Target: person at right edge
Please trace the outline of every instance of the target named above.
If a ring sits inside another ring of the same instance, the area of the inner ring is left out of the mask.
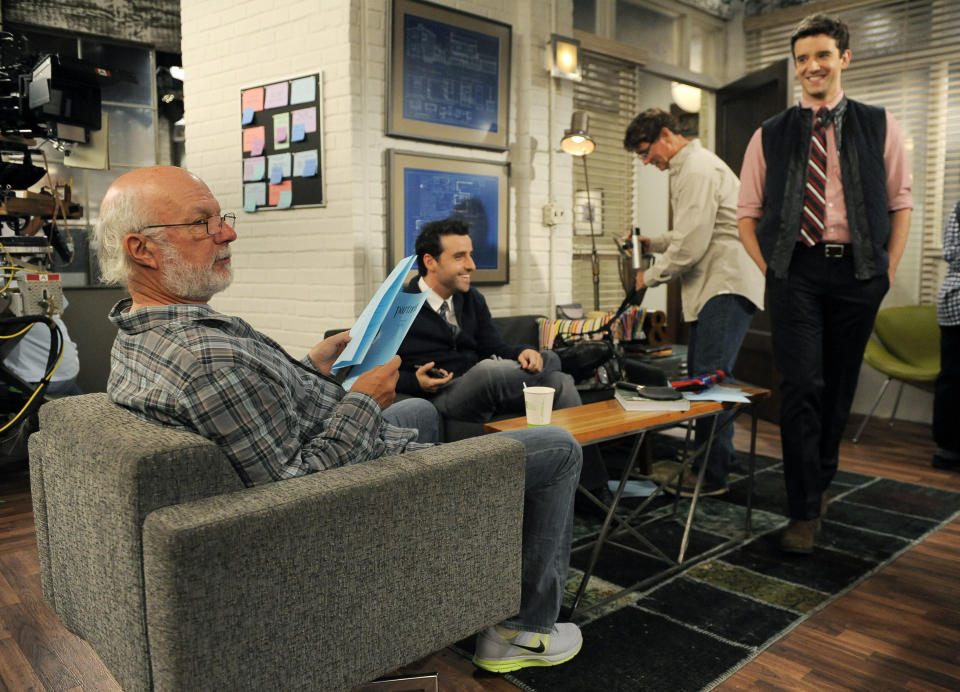
[[[943,240],[943,258],[948,264],[947,274],[938,294],[937,305],[938,321],[940,328],[940,354],[941,368],[936,382],[934,398],[933,435],[936,448],[932,463],[935,468],[960,470],[960,431],[957,424],[960,419],[960,201],[955,206],[944,229]]]
[[[737,215],[740,237],[748,253],[766,275],[774,361],[781,374],[781,441],[789,521],[779,540],[782,551],[811,554],[827,505],[827,490],[837,470],[839,446],[853,400],[863,355],[881,301],[890,287],[906,243],[913,206],[909,166],[899,126],[886,110],[846,98],[841,86],[841,74],[850,64],[849,32],[842,20],[822,14],[805,17],[792,32],[791,45],[796,76],[802,87],[800,103],[765,121],[750,140],[744,158]]]

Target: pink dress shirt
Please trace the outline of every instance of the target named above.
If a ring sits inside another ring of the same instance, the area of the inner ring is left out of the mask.
[[[887,109],[886,114],[886,132],[884,146],[884,159],[887,175],[888,210],[913,209],[910,171],[901,131],[897,122]],[[832,122],[826,127],[827,155],[826,207],[825,217],[826,231],[823,237],[823,243],[849,243],[850,239],[836,139],[835,126]],[[740,176],[741,184],[738,201],[737,218],[762,218],[766,164],[763,153],[761,127],[753,135],[746,150]],[[811,117],[818,107],[801,97],[800,107],[812,109]],[[825,106],[831,110],[839,104],[843,96],[842,92]]]

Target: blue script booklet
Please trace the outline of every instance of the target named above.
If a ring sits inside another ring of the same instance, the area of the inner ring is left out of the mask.
[[[368,303],[350,331],[352,339],[331,369],[335,372],[345,367],[354,366],[343,384],[348,391],[359,376],[373,368],[390,360],[396,353],[402,341],[426,298],[426,293],[403,293],[403,281],[416,262],[416,255],[411,255],[401,260]]]

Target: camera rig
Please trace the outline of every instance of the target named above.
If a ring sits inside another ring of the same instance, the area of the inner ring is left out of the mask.
[[[0,363],[0,464],[25,456],[26,437],[33,428],[33,412],[44,400],[43,395],[63,353],[63,336],[53,317],[62,311],[63,299],[60,275],[50,271],[56,254],[67,265],[74,255],[67,220],[82,218],[83,209],[70,201],[70,186],[56,184],[51,176],[47,157],[37,140],[51,143],[61,151],[88,142],[90,132],[101,128],[101,85],[113,79],[111,71],[72,57],[31,53],[26,37],[0,31],[0,226],[3,234],[0,238],[0,357],[4,357],[30,329],[50,329],[50,345],[43,376],[39,382],[25,382]],[[28,190],[42,182],[40,193]]]

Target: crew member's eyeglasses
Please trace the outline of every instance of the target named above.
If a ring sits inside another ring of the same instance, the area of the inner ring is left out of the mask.
[[[203,234],[210,235],[216,235],[222,231],[225,224],[233,228],[236,226],[236,215],[232,213],[225,213],[221,215],[213,215],[207,218],[188,223],[160,224],[156,225],[149,225],[141,227],[140,231],[153,228],[182,227],[193,227],[190,231],[196,235],[202,235],[199,228],[203,228]]]
[[[643,141],[638,144],[636,151],[637,154],[640,158],[645,160],[649,157],[651,148],[660,138],[660,134],[651,141]],[[646,148],[641,151],[641,147],[646,144]]]

